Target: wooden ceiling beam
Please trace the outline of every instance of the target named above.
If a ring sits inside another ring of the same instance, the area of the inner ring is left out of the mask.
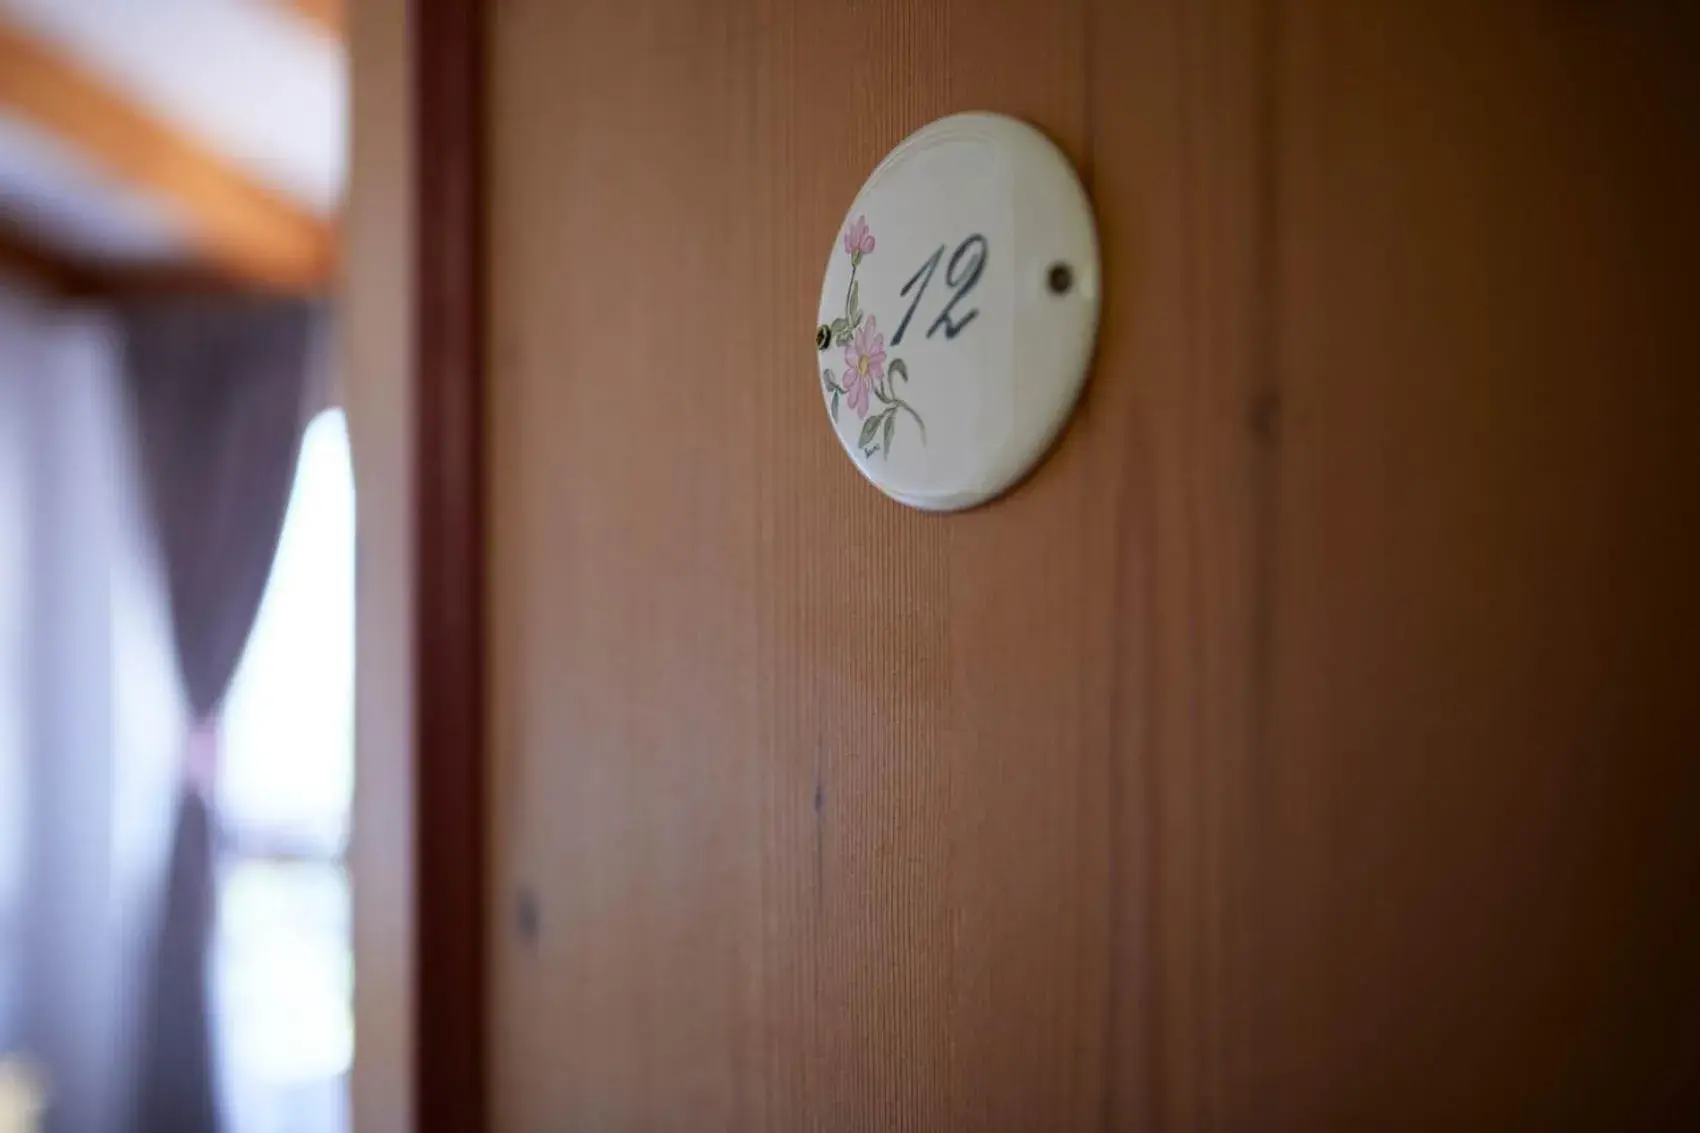
[[[87,278],[79,265],[43,247],[8,224],[0,228],[0,280],[16,281],[56,297],[77,293],[87,288]]]
[[[346,0],[280,0],[285,6],[306,18],[333,37],[341,40],[346,34]]]
[[[250,178],[212,150],[139,108],[76,63],[28,35],[0,23],[0,107],[50,133],[135,190],[166,203],[180,216],[208,262],[248,283],[288,291],[316,291],[325,287],[334,269],[336,238],[334,226]]]
[[[23,287],[51,300],[124,301],[186,295],[200,296],[276,292],[276,287],[256,288],[252,281],[240,278],[209,263],[177,262],[134,264],[99,263],[44,243],[15,226],[0,221],[0,283]]]

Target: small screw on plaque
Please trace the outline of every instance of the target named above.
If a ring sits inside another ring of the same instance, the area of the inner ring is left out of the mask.
[[[1072,288],[1073,276],[1071,268],[1065,263],[1058,262],[1050,267],[1047,278],[1050,291],[1057,295],[1064,295]]]
[[[823,352],[829,348],[832,342],[832,332],[830,326],[823,324],[817,328],[816,341],[817,350]]]

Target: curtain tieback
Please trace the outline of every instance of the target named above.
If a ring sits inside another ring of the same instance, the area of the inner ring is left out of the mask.
[[[213,801],[218,769],[220,744],[219,721],[216,715],[198,718],[190,727],[184,750],[184,775],[187,785],[209,804]]]

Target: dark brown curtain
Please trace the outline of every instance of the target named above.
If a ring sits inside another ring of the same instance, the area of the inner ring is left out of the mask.
[[[213,917],[213,875],[216,822],[208,804],[208,739],[217,735],[217,713],[251,630],[270,570],[292,484],[310,393],[318,313],[311,304],[284,301],[204,300],[163,303],[131,310],[123,316],[124,350],[141,471],[168,588],[176,654],[192,718],[193,728],[154,941],[143,977],[132,1133],[216,1133],[219,1126],[206,978]]]

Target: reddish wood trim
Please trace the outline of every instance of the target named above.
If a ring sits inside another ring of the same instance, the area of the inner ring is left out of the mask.
[[[422,1133],[482,1133],[487,1127],[485,700],[483,373],[484,351],[484,6],[481,0],[417,0],[414,5],[415,363],[415,847],[415,1128]]]

